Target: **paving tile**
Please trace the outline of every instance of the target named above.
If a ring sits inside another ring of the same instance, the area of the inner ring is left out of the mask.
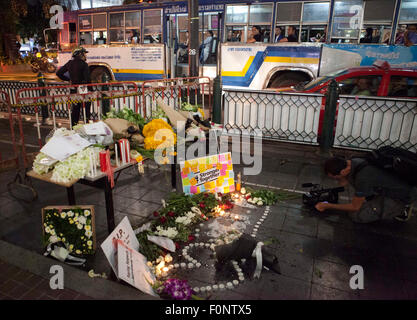
[[[417,287],[417,259],[403,256],[399,256],[398,259],[398,264],[400,272],[400,277],[405,280],[408,280],[412,282],[415,282]]]
[[[302,299],[304,300],[309,299],[310,293],[311,283],[287,277],[282,275],[278,275],[269,273],[262,273],[259,283],[260,292],[259,297],[262,300],[294,299],[297,300]]]
[[[63,289],[65,290],[59,290],[62,292],[57,296],[58,300],[75,300],[78,296],[80,294],[72,290],[68,289]]]
[[[313,266],[314,260],[307,256],[300,253],[290,253],[286,251],[281,250],[277,250],[276,255],[278,259],[280,270],[282,275],[293,278],[309,282],[312,280]]]
[[[317,239],[299,234],[292,233],[284,231],[280,231],[277,237],[279,241],[278,248],[280,250],[284,250],[291,253],[300,253],[306,255],[311,258],[314,257],[317,250]]]
[[[161,201],[158,202],[160,203],[154,203],[141,200],[137,200],[121,211],[125,212],[131,215],[141,216],[139,217],[146,218],[152,216],[153,212],[159,210],[162,206]]]
[[[359,291],[359,297],[362,299],[380,299],[399,300],[408,299],[408,295],[402,279],[393,279],[388,277],[369,275],[365,275],[364,284],[364,289]]]
[[[14,299],[18,299],[31,289],[21,284],[20,283],[13,280],[9,280],[9,281],[5,283],[1,288],[0,286],[0,292]]]
[[[350,269],[348,266],[320,260],[315,260],[313,271],[313,283],[321,285],[327,287],[341,290],[351,292],[352,290],[350,287],[349,283],[352,275],[348,274]]]
[[[312,284],[311,295],[311,299],[314,300],[354,300],[359,298],[358,294],[348,292],[332,288],[331,288],[316,284]]]
[[[44,294],[45,293],[41,290],[35,288],[28,291],[23,295],[20,298],[20,300],[37,300],[41,298]]]
[[[297,233],[308,236],[315,237],[317,234],[317,219],[313,218],[303,217],[302,216],[296,217],[290,216],[286,216],[285,221],[282,227],[282,230],[289,232]]]
[[[159,204],[161,203],[161,199],[165,199],[168,193],[169,192],[164,192],[156,190],[151,190],[145,194],[140,200],[154,203]]]

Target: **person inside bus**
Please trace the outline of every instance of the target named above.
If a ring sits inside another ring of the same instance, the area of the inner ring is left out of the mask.
[[[404,45],[404,36],[407,29],[407,26],[405,25],[401,25],[398,32],[397,33],[395,39],[395,44],[398,45]]]
[[[289,26],[288,29],[288,36],[281,39],[280,42],[298,42],[298,38],[296,32],[296,30],[294,26]]]
[[[278,26],[276,26],[275,31],[275,39],[274,41],[275,43],[280,42],[281,39],[285,37],[284,36],[282,32],[282,28]]]
[[[73,85],[82,84],[86,84],[91,83],[90,73],[88,65],[86,62],[87,56],[85,54],[89,52],[83,47],[80,47],[73,50],[72,55],[72,59],[70,60],[58,70],[56,74],[60,79],[64,81],[69,81]],[[73,126],[77,125],[79,121],[82,103],[72,104],[71,121]],[[86,119],[83,120],[87,123],[90,118],[90,112],[91,102],[85,102],[85,109]],[[77,93],[77,88],[71,88],[70,91],[71,94]],[[68,78],[67,73],[69,76]]]
[[[364,37],[360,39],[360,43],[372,43],[373,41],[373,28],[369,27],[367,28],[366,29],[366,33]]]
[[[106,37],[105,39],[103,31],[101,31],[99,32],[99,36],[96,40],[96,44],[100,45],[105,44],[106,44]]]
[[[415,24],[410,24],[412,25],[408,25],[407,30],[404,35],[404,45],[408,47],[409,46],[411,46],[417,44],[417,25]]]
[[[262,42],[262,38],[261,29],[259,26],[253,26],[252,29],[252,34],[250,39],[248,39],[247,43],[249,43]]]
[[[127,42],[133,44],[137,44],[139,39],[138,32],[135,30],[128,30],[126,34],[127,40]]]
[[[204,64],[207,60],[210,52],[211,46],[213,39],[213,31],[209,30],[205,32],[206,36],[206,37],[200,47],[200,64]]]
[[[350,94],[352,95],[359,96],[371,96],[370,86],[369,79],[365,78],[360,78],[358,79],[357,79],[355,87],[353,89]]]

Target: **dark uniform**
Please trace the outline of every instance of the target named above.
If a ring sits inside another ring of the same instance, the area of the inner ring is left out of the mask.
[[[81,57],[81,53],[88,52],[83,49],[79,49],[73,53],[73,58],[60,68],[56,74],[61,80],[65,81],[69,81],[73,84],[86,84],[91,83],[90,74],[89,70],[88,65]],[[80,116],[80,110],[82,106],[82,103],[78,103],[73,105],[71,114],[72,120],[72,127],[78,123]],[[90,118],[90,110],[91,102],[85,102],[86,113],[86,117],[85,122],[87,123]],[[77,89],[70,89],[70,93],[77,93]],[[69,79],[66,75],[67,71],[69,74]]]
[[[357,173],[357,169],[365,160],[358,158],[352,158],[352,171],[348,179],[350,183],[355,188],[355,197],[365,197],[366,201],[362,206],[360,210],[349,214],[351,219],[355,222],[365,223],[394,218],[400,214],[406,205],[410,204],[417,200],[417,188],[407,184],[395,175],[384,170],[371,165],[366,166]]]

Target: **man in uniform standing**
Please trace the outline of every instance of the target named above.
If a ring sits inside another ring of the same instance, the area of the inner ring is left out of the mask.
[[[59,69],[57,73],[56,73],[59,78],[64,81],[70,81],[71,85],[86,84],[91,83],[90,74],[88,66],[86,62],[86,53],[89,52],[82,47],[80,47],[73,50],[72,59]],[[72,126],[78,124],[80,116],[80,111],[83,103],[78,103],[73,105],[71,114],[72,120]],[[87,123],[90,117],[90,110],[91,102],[86,102],[85,105],[86,111],[85,109],[86,119],[83,120]],[[70,93],[77,93],[77,89],[73,88],[75,89],[70,89]],[[69,74],[69,79],[66,74],[67,73]]]

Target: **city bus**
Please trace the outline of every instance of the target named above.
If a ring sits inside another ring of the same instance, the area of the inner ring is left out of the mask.
[[[252,89],[265,89],[291,85],[311,80],[340,68],[362,65],[371,65],[377,60],[387,60],[392,66],[416,68],[417,55],[416,46],[408,47],[397,43],[406,25],[417,23],[417,0],[331,0],[323,1],[271,0],[245,1],[233,0],[225,1],[199,0],[199,40],[201,44],[207,37],[207,30],[213,34],[208,45],[209,53],[199,66],[201,76],[221,77],[223,87],[244,87]],[[61,66],[71,57],[71,50],[80,44],[88,49],[88,62],[93,80],[99,81],[105,73],[112,80],[129,80],[140,81],[188,75],[188,6],[186,1],[168,1],[155,3],[142,2],[137,4],[87,9],[65,12],[63,27],[58,34],[58,61]],[[295,28],[298,42],[275,43],[279,27],[284,37],[288,35],[290,25]],[[254,25],[261,30],[261,41],[248,43]],[[372,34],[372,41],[363,41],[368,28]]]

